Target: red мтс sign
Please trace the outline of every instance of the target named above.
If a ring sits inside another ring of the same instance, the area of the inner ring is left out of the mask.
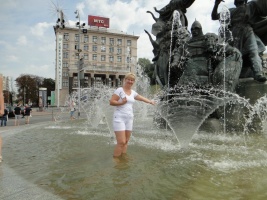
[[[107,18],[96,16],[88,15],[88,25],[93,26],[102,27],[109,28],[109,18]]]

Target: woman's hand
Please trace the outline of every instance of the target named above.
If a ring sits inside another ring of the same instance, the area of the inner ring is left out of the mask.
[[[153,100],[150,100],[149,104],[155,105],[157,103]]]
[[[127,98],[125,97],[123,98],[122,99],[122,105],[126,104],[127,102]]]

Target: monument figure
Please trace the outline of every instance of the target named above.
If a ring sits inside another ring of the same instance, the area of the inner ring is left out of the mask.
[[[174,84],[179,86],[184,85],[190,85],[196,87],[202,87],[211,86],[215,87],[219,89],[223,89],[223,82],[225,79],[226,85],[226,90],[234,93],[238,81],[241,70],[242,64],[242,58],[240,52],[235,48],[227,44],[224,49],[223,45],[220,45],[218,36],[216,34],[212,33],[203,34],[202,27],[199,21],[195,21],[191,27],[191,31],[192,37],[188,39],[185,45],[176,47],[173,52],[171,66],[171,73],[175,73],[175,69],[182,68],[183,73],[179,79]],[[224,72],[224,65],[225,64],[226,69]],[[225,51],[225,54],[222,53]]]
[[[180,19],[182,26],[187,27],[188,23],[185,13],[187,8],[188,8],[193,4],[195,0],[171,0],[166,6],[159,10],[154,8],[157,13],[159,13],[159,17],[157,19],[152,12],[148,11],[147,12],[152,14],[152,16],[155,22],[152,26],[152,35],[156,36],[156,40],[153,40],[150,34],[145,30],[149,37],[154,49],[153,50],[154,57],[152,60],[155,64],[155,71],[157,82],[163,87],[167,85],[168,81],[168,72],[170,53],[170,46],[176,46],[173,44],[171,44],[171,41],[176,41],[176,39],[171,40],[171,36],[173,16],[173,13],[176,9],[180,15]]]
[[[236,7],[230,9],[231,24],[230,29],[233,35],[233,46],[240,50],[242,54],[245,66],[245,69],[249,65],[252,69],[254,80],[261,82],[265,82],[266,78],[263,73],[262,66],[262,60],[259,55],[265,51],[265,46],[261,39],[255,33],[253,29],[252,24],[259,21],[259,17],[265,14],[259,10],[259,4],[255,1],[247,2],[247,0],[235,0],[234,3]],[[215,0],[214,7],[212,13],[212,20],[219,20],[220,15],[217,10],[219,5],[223,0]],[[249,76],[248,72],[244,72],[245,76]]]

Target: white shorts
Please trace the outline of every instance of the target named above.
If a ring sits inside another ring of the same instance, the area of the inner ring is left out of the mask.
[[[113,127],[114,131],[122,131],[127,130],[132,131],[133,125],[133,115],[127,114],[114,114],[113,117]]]

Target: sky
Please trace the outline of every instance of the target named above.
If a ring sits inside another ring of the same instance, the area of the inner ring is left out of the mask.
[[[0,74],[12,77],[13,80],[23,74],[37,75],[42,77],[55,79],[55,35],[53,27],[56,23],[57,17],[57,8],[62,9],[66,17],[66,21],[70,25],[76,24],[75,10],[79,10],[81,22],[87,23],[88,15],[100,16],[110,18],[110,28],[139,36],[138,43],[138,58],[146,58],[153,59],[152,46],[147,35],[144,31],[144,29],[151,33],[152,26],[155,22],[151,16],[145,11],[152,11],[157,18],[158,15],[153,8],[160,9],[169,3],[169,0],[70,0],[0,0],[0,23],[1,27],[0,32]],[[217,33],[220,25],[218,21],[211,21],[211,13],[215,0],[195,0],[192,6],[188,9],[186,14],[189,22],[189,30],[195,19],[201,23],[203,28],[203,33],[212,32]],[[233,0],[226,0],[219,8],[219,12],[222,6],[234,7]]]

